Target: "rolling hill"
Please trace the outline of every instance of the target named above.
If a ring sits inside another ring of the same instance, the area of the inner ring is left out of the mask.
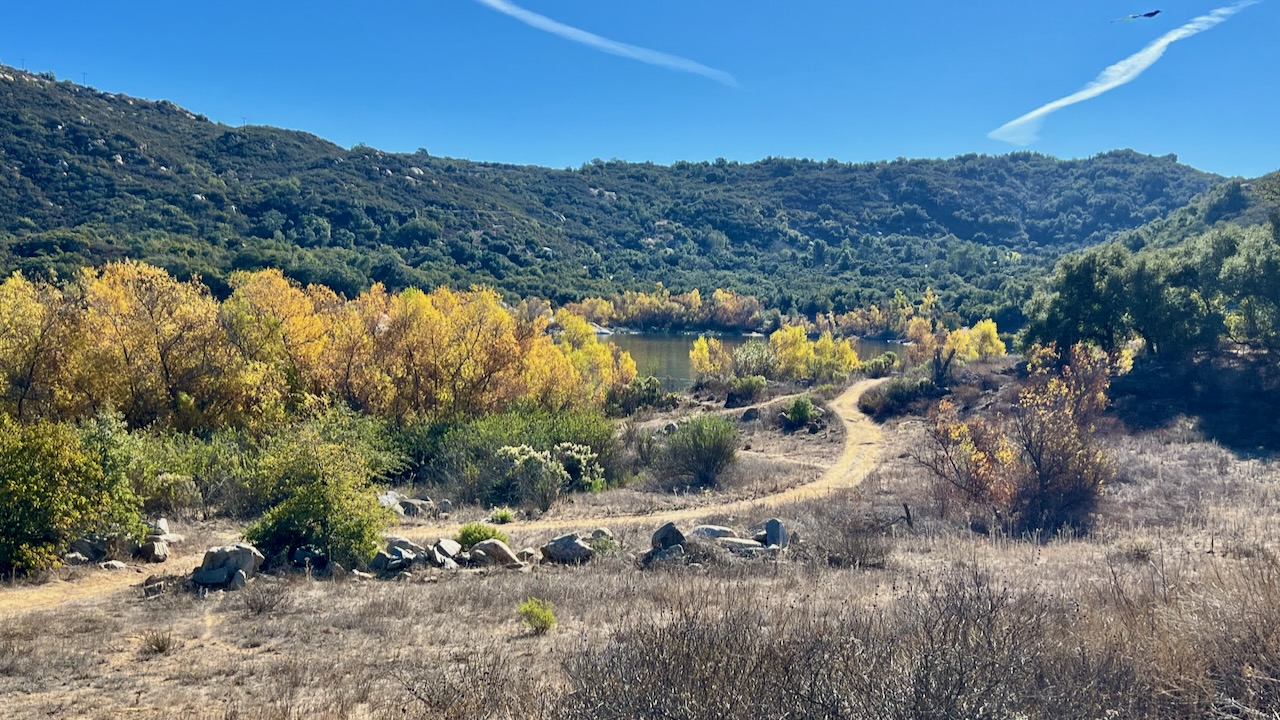
[[[854,164],[774,158],[753,162],[680,162],[671,166],[596,160],[574,169],[505,165],[435,157],[424,151],[397,155],[362,146],[346,149],[303,132],[256,126],[229,127],[167,102],[138,99],[0,66],[0,270],[66,277],[80,267],[127,257],[142,259],[182,276],[199,275],[219,294],[232,270],[275,266],[301,282],[321,282],[349,294],[380,281],[390,287],[489,284],[512,297],[533,295],[563,301],[662,284],[676,290],[723,287],[759,296],[772,306],[809,313],[876,302],[900,287],[911,295],[931,286],[965,316],[995,315],[1004,327],[1021,322],[1021,306],[1058,257],[1161,220],[1224,180],[1176,161],[1122,150],[1070,162],[1032,153]]]

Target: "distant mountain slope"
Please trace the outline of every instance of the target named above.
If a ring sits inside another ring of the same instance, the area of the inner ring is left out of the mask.
[[[361,145],[349,151],[301,131],[219,125],[174,105],[107,93],[0,66],[0,270],[68,274],[80,266],[128,256],[145,259],[181,275],[200,274],[219,292],[232,269],[277,266],[302,282],[323,282],[349,294],[377,280],[390,286],[487,283],[514,295],[537,295],[561,300],[663,284],[674,289],[725,287],[762,296],[769,304],[810,312],[877,301],[897,288],[916,293],[931,284],[950,305],[971,315],[997,313],[1016,321],[1017,309],[1057,257],[1166,216],[1222,179],[1166,158],[1119,151],[1075,162],[1028,153],[856,164],[770,158],[756,163],[677,163],[673,166],[595,161],[575,170],[490,164],[412,154],[387,154]]]

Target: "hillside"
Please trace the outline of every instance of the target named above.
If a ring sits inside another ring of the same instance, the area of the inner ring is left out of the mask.
[[[761,296],[769,305],[809,312],[874,303],[897,288],[919,293],[928,284],[968,316],[989,314],[1015,325],[1023,302],[1059,256],[1155,221],[1182,207],[1222,179],[1176,162],[1121,150],[1076,162],[1027,153],[855,164],[769,158],[755,163],[678,163],[672,166],[598,161],[567,170],[470,162],[418,154],[388,154],[360,145],[349,151],[306,133],[254,126],[233,129],[176,106],[108,93],[0,66],[0,270],[66,276],[78,267],[128,256],[146,260],[181,276],[199,274],[220,294],[230,271],[275,266],[302,282],[322,282],[350,295],[378,280],[391,287],[490,284],[511,295],[537,295],[560,301],[663,284],[674,289],[725,287]]]

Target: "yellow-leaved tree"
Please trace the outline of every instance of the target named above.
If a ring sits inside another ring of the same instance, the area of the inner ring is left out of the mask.
[[[777,371],[780,376],[786,378],[803,378],[813,358],[814,350],[813,345],[809,341],[804,327],[797,325],[787,325],[773,332],[769,338],[769,344],[777,359]]]
[[[75,348],[78,315],[73,302],[58,288],[45,282],[32,282],[18,272],[0,284],[0,379],[4,412],[20,421],[55,417],[59,406],[59,390],[63,390],[68,356]]]
[[[155,423],[184,430],[230,423],[244,406],[243,363],[219,320],[219,305],[200,281],[179,282],[162,269],[132,261],[109,264],[99,272],[85,269],[80,279],[84,297],[83,351],[72,364],[76,394],[86,406],[74,413],[80,417],[109,406],[120,410],[132,426],[146,426]]]
[[[718,339],[699,336],[690,351],[689,356],[692,367],[699,380],[715,380],[722,381],[732,377],[734,368],[732,356],[725,348],[722,342]]]
[[[807,376],[822,383],[845,379],[859,367],[859,357],[848,339],[835,340],[830,332],[825,332],[813,345],[812,356],[808,363]]]

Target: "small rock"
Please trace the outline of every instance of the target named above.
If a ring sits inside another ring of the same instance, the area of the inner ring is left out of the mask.
[[[676,432],[678,429],[678,424],[671,422],[673,423],[668,423],[664,426],[663,431],[666,434],[670,434]]]
[[[399,515],[403,515],[404,511],[400,505],[401,501],[408,498],[394,491],[389,491],[377,496],[378,501],[381,506],[394,512]]]
[[[106,539],[100,536],[92,536],[73,541],[69,546],[69,550],[74,553],[77,553],[85,557],[91,562],[96,562],[102,560],[108,553],[108,544]]]
[[[168,560],[169,554],[169,549],[167,544],[162,541],[151,541],[142,545],[139,551],[139,555],[144,561],[152,563],[162,563]]]
[[[452,510],[452,506],[451,502],[447,499],[442,499],[438,505],[438,511],[441,513],[450,513]]]
[[[736,531],[728,527],[711,525],[700,525],[695,527],[690,531],[689,535],[695,537],[699,537],[711,540],[728,537],[729,538],[735,538],[738,536]]]
[[[170,533],[170,526],[166,518],[161,518],[156,521],[152,527],[156,530],[155,534],[164,535]]]
[[[542,557],[541,551],[530,547],[527,547],[517,552],[517,556],[521,562],[536,564],[541,561]]]
[[[244,570],[239,569],[229,578],[228,587],[231,590],[241,590],[246,586],[248,579],[247,575]]]
[[[462,546],[454,540],[449,538],[439,538],[435,546],[436,548],[445,558],[457,558],[462,551]]]
[[[757,421],[761,415],[760,409],[755,406],[744,411],[741,417],[741,421],[745,423]]]
[[[372,574],[353,569],[350,574],[350,576],[358,580],[372,580],[376,577]]]
[[[521,564],[520,560],[506,543],[497,539],[489,539],[476,544],[471,550],[473,557],[479,551],[494,563],[505,566],[515,564]]]
[[[775,546],[785,549],[789,544],[789,534],[784,524],[778,518],[772,518],[765,522],[765,529],[766,539],[763,544],[767,546]]]
[[[589,561],[595,554],[594,548],[582,540],[575,532],[555,538],[541,548],[542,555],[548,562],[564,564],[578,564]]]
[[[682,532],[677,528],[675,524],[669,522],[661,527],[652,535],[651,546],[656,549],[666,549],[676,545],[683,545],[686,539]]]
[[[604,539],[613,540],[615,535],[606,527],[601,527],[594,530],[591,535],[591,539],[595,541]]]
[[[127,569],[127,565],[121,561],[111,560],[101,563],[100,562],[100,567],[105,570],[118,571]]]
[[[142,587],[145,598],[152,598],[163,594],[167,584],[164,580],[151,576],[144,582]]]
[[[63,559],[66,564],[74,566],[89,564],[89,559],[80,553],[76,552],[70,552],[65,555]]]
[[[398,582],[408,582],[412,581],[414,577],[411,571],[405,570],[400,572],[394,576],[394,580]]]
[[[448,559],[444,556],[437,547],[433,547],[421,556],[426,562],[436,567],[443,567]]]

